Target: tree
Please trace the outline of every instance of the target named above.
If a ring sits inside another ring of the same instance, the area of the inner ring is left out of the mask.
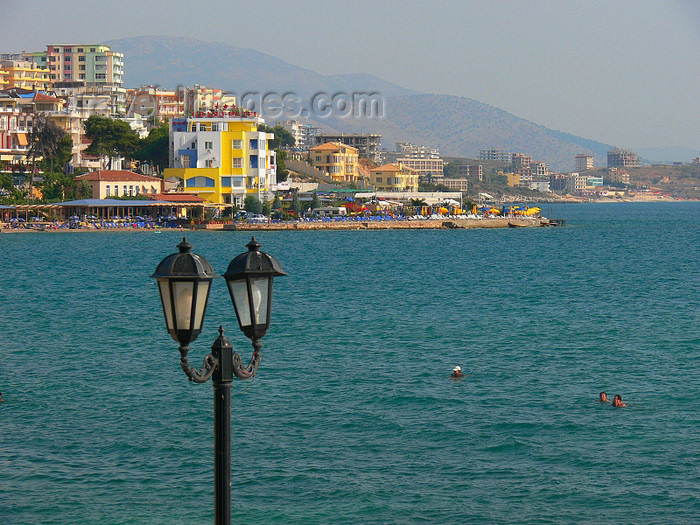
[[[265,200],[262,204],[262,214],[268,217],[271,215],[272,208],[271,205],[271,201]]]
[[[316,191],[314,191],[311,203],[311,207],[312,209],[319,208],[321,205],[320,200]]]
[[[169,129],[167,124],[162,124],[158,127],[153,129],[145,139],[140,139],[138,147],[134,154],[134,158],[141,161],[145,161],[157,168],[158,172],[164,169],[168,166],[169,158]]]
[[[97,155],[108,158],[108,169],[111,169],[113,158],[120,157],[127,157],[133,154],[139,143],[139,138],[135,131],[125,122],[120,120],[102,116],[93,115],[84,122],[84,126],[87,138],[92,141],[90,145],[85,151],[88,154]]]
[[[29,179],[29,195],[31,199],[37,158],[50,159],[51,163],[51,171],[53,171],[53,158],[65,134],[63,130],[45,115],[39,115],[34,120],[32,129],[29,135],[29,145],[28,156],[32,162],[32,166]]]
[[[282,150],[276,150],[277,156],[276,155],[277,162],[277,169],[276,173],[278,182],[285,182],[287,179],[290,171],[286,169],[286,164],[287,152]]]
[[[258,198],[254,195],[250,194],[251,195],[247,195],[244,201],[244,208],[248,213],[255,214],[260,214],[262,211],[262,204]]]
[[[275,195],[275,197],[272,203],[271,208],[273,210],[278,210],[282,209],[282,203],[280,198],[279,195]]]
[[[274,138],[268,141],[268,145],[269,149],[278,150],[282,148],[290,148],[296,146],[296,141],[293,135],[289,131],[279,124],[273,127],[270,127],[263,124],[257,126],[259,132],[274,133]]]
[[[299,216],[298,215],[301,210],[301,204],[298,197],[297,193],[295,192],[292,199],[291,207],[295,214],[295,215]]]

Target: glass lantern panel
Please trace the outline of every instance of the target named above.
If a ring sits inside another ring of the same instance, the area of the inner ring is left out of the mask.
[[[248,302],[246,279],[234,280],[228,282],[229,286],[241,327],[250,326],[251,324],[251,317]]]
[[[169,281],[165,280],[159,280],[158,284],[165,316],[166,326],[169,331],[174,329],[172,313],[172,304],[170,290],[169,285]]]
[[[267,305],[268,297],[269,277],[251,278],[251,286],[253,302],[253,306],[255,314],[256,324],[265,324],[267,321]]]
[[[176,330],[189,330],[191,327],[191,323],[194,282],[190,281],[173,281],[173,298],[175,306],[175,314],[177,326]]]
[[[197,301],[195,313],[195,317],[194,330],[200,330],[202,326],[204,314],[207,302],[209,288],[212,281],[201,281],[198,283],[197,294]]]

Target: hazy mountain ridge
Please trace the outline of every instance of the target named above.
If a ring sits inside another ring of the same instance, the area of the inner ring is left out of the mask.
[[[464,97],[445,95],[421,94],[369,74],[350,74],[322,75],[258,51],[226,44],[205,42],[191,38],[158,37],[153,36],[120,39],[107,42],[113,49],[124,53],[125,86],[135,87],[145,84],[157,84],[171,89],[177,86],[198,84],[220,88],[240,96],[246,93],[295,93],[305,101],[317,93],[380,93],[385,99],[385,113],[382,118],[310,118],[342,132],[374,132],[382,134],[382,147],[393,151],[395,141],[407,141],[439,148],[443,155],[476,157],[481,149],[492,147],[531,155],[534,160],[545,161],[557,170],[573,170],[575,154],[586,153],[594,155],[597,165],[604,165],[606,152],[611,146],[592,140],[553,130],[518,117],[495,107]]]

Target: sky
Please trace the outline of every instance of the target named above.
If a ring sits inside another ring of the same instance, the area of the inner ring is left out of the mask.
[[[189,0],[122,1],[62,0],[58,10],[54,2],[0,0],[0,52],[43,50],[47,43],[94,43],[121,38],[150,35],[181,36],[251,48],[323,74],[368,73],[421,92],[464,96],[489,104],[544,126],[625,148],[685,148],[700,151],[700,0],[595,0],[563,1],[537,0],[386,1],[374,0],[275,1]]]

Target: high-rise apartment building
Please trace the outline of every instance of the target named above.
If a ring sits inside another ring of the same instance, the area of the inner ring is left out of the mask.
[[[48,69],[49,79],[52,82],[82,81],[89,85],[107,85],[119,87],[123,87],[123,53],[112,51],[109,46],[97,44],[47,44],[46,52],[24,53],[25,57],[32,57],[39,67],[44,67]]]

